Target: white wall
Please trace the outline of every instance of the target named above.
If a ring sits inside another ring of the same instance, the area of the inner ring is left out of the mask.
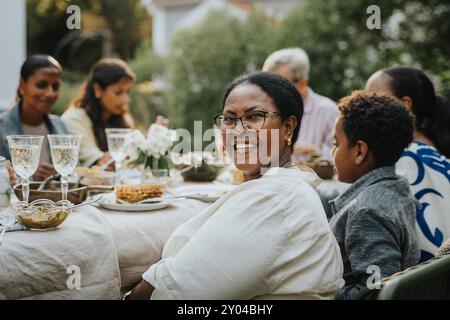
[[[26,13],[25,0],[0,0],[0,110],[8,106],[13,100],[15,96],[19,78],[20,67],[26,56]]]
[[[152,41],[155,52],[163,56],[169,54],[172,39],[175,32],[177,23],[194,8],[197,4],[183,4],[185,5],[169,6],[155,6],[152,11],[153,19],[153,36]]]

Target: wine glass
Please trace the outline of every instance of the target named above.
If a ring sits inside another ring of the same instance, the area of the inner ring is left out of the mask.
[[[68,177],[74,170],[78,162],[79,152],[82,136],[80,135],[67,135],[49,134],[48,138],[50,146],[51,155],[53,164],[56,170],[61,176],[61,180],[62,200],[67,200],[68,186]]]
[[[107,137],[108,149],[111,156],[115,162],[116,173],[120,173],[122,162],[126,157],[125,144],[127,136],[133,131],[131,129],[117,128],[108,128],[105,129]]]
[[[37,169],[39,165],[40,156],[43,139],[43,136],[22,135],[12,135],[7,137],[11,158],[14,170],[18,176],[19,176],[23,179],[22,184],[22,193],[24,203],[29,203],[29,194],[30,190],[29,187],[30,179]]]

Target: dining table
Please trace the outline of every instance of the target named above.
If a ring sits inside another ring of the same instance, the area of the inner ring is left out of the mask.
[[[167,207],[157,210],[132,212],[118,209],[113,210],[107,209],[98,204],[79,207],[57,228],[49,231],[29,230],[6,232],[3,240],[0,245],[0,300],[9,299],[79,299],[83,300],[118,299],[141,280],[142,275],[149,267],[160,259],[165,244],[175,229],[211,205],[215,198],[188,197],[174,199]],[[173,194],[211,193],[220,195],[236,187],[235,184],[213,183],[182,183],[173,189]],[[322,182],[318,189],[322,200],[330,195],[345,190],[346,186],[334,180]]]
[[[158,210],[132,212],[106,209],[98,205],[87,205],[76,209],[58,228],[49,231],[27,230],[7,232],[0,247],[0,299],[79,299],[83,300],[106,299],[119,299],[125,290],[130,289],[140,281],[142,275],[149,267],[160,259],[165,243],[176,228],[193,217],[211,204],[212,199],[192,198],[176,198],[165,208]],[[180,190],[207,190],[221,194],[236,186],[210,183],[183,183]]]

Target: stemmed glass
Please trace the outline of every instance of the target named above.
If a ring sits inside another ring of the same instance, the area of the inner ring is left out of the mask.
[[[30,190],[29,188],[30,178],[36,171],[39,165],[40,155],[44,136],[20,135],[7,136],[7,137],[11,158],[14,170],[23,180],[22,183],[22,190],[23,202],[28,203],[29,201],[29,194]]]
[[[115,162],[116,174],[120,172],[123,160],[126,158],[125,144],[127,136],[133,131],[131,129],[117,128],[108,128],[105,129],[107,137],[108,149],[111,156]]]
[[[58,173],[61,174],[61,180],[62,200],[67,200],[68,186],[68,177],[74,170],[78,162],[79,152],[82,136],[80,135],[59,135],[50,134],[48,137],[50,148],[53,165]]]

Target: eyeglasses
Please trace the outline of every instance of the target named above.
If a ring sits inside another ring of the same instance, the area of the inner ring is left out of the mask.
[[[243,128],[250,130],[258,130],[263,128],[267,117],[274,115],[281,115],[281,113],[277,112],[256,111],[252,111],[240,117],[236,117],[232,115],[226,114],[222,114],[215,116],[215,123],[219,128],[224,130],[229,129],[234,129],[236,126],[238,120],[240,120]]]

